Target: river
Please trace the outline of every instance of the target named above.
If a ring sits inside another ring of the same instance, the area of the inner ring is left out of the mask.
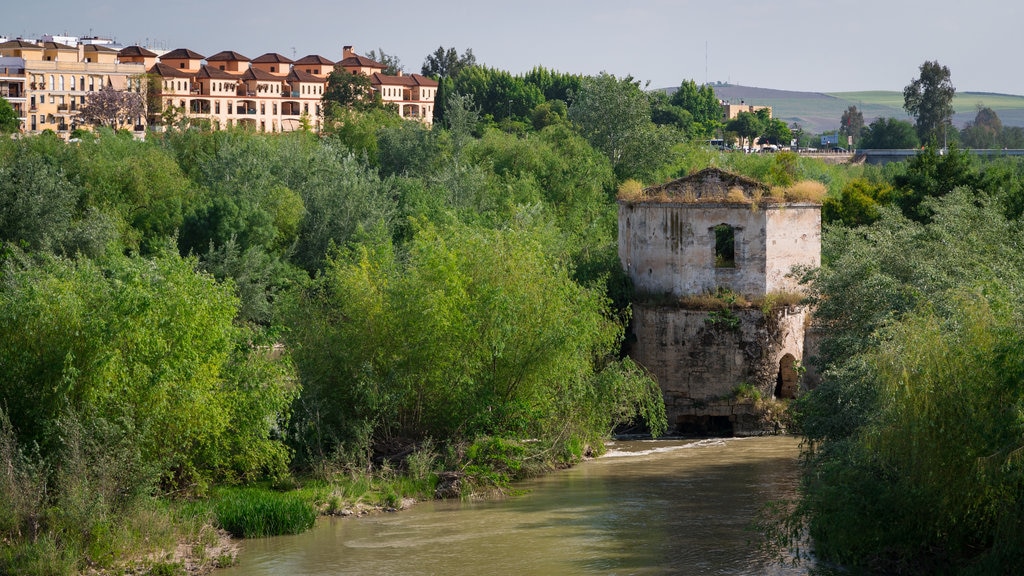
[[[301,535],[243,541],[237,566],[217,572],[217,576],[431,575],[617,574],[770,575],[807,575],[807,567],[776,566],[758,552],[750,524],[761,504],[792,493],[797,481],[798,440],[784,437],[675,441],[636,441],[612,443],[606,455],[516,486],[525,493],[504,499],[471,502],[445,501],[422,502],[405,511],[354,518],[322,518],[311,531]]]

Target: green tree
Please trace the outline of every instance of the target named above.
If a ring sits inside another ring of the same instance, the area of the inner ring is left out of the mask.
[[[237,303],[231,288],[195,271],[196,260],[179,258],[173,250],[166,250],[153,259],[111,257],[102,266],[89,260],[5,258],[0,293],[0,398],[25,445],[37,442],[45,456],[54,456],[62,441],[59,421],[70,406],[84,419],[85,427],[114,426],[128,437],[146,465],[156,468],[164,487],[199,492],[213,479],[249,479],[285,473],[289,455],[281,443],[271,438],[272,429],[283,424],[287,408],[297,388],[284,363],[270,365],[264,354],[247,347],[248,334],[233,325]]]
[[[584,138],[593,146],[608,157],[619,179],[651,177],[658,168],[667,163],[671,153],[671,146],[675,138],[672,133],[656,127],[651,121],[649,100],[632,78],[619,79],[606,73],[584,79],[579,93],[575,97],[569,107],[569,117]]]
[[[920,67],[920,76],[904,88],[904,108],[915,120],[918,137],[923,143],[933,139],[945,146],[953,112],[952,100],[956,90],[951,82],[949,69],[935,61],[926,61]]]
[[[853,227],[871,224],[880,217],[882,206],[891,204],[894,199],[894,190],[887,182],[875,183],[863,178],[857,178],[845,185],[838,196],[830,196],[826,198],[822,206],[822,220],[826,223],[841,223],[847,226]]]
[[[798,421],[808,439],[800,511],[813,542],[818,558],[879,572],[901,571],[991,574],[1012,572],[1021,561],[1024,470],[1015,457],[1023,436],[1018,411],[1005,409],[1018,404],[1024,395],[1020,385],[1020,294],[1024,284],[1022,255],[1014,247],[1021,239],[1020,225],[1004,218],[1000,204],[964,188],[932,201],[933,218],[926,225],[907,220],[894,210],[883,210],[877,223],[855,230],[831,229],[823,241],[823,268],[812,277],[819,321],[829,328],[819,354],[826,368],[824,382],[797,404]]]
[[[0,97],[0,134],[17,132],[20,128],[21,123],[16,112],[10,102],[4,98]]]
[[[996,112],[990,108],[979,105],[975,119],[967,124],[960,133],[961,139],[964,145],[969,148],[990,149],[1001,147],[1002,141],[1003,125]]]
[[[916,149],[920,144],[913,126],[908,122],[892,118],[879,118],[864,129],[862,138],[858,146],[867,149]]]
[[[847,136],[852,137],[854,144],[858,141],[864,128],[864,122],[863,113],[854,105],[850,105],[842,115],[840,125],[840,133]]]
[[[324,108],[325,119],[331,119],[338,109],[351,108],[359,110],[364,110],[383,107],[383,103],[372,87],[370,77],[360,73],[351,73],[341,68],[338,68],[328,76],[326,88],[322,99]]]
[[[763,119],[758,115],[745,111],[739,112],[737,116],[726,123],[725,129],[738,135],[741,140],[741,147],[753,146],[756,140],[764,131],[766,125]]]
[[[400,60],[396,55],[387,53],[380,47],[377,51],[372,50],[365,56],[368,58],[384,65],[383,73],[391,76],[399,75],[404,70]]]
[[[708,84],[704,84],[698,87],[694,80],[684,80],[677,91],[672,95],[671,104],[680,107],[690,113],[694,123],[690,134],[691,138],[711,138],[722,125],[722,107],[712,87]]]
[[[792,138],[792,133],[784,121],[777,119],[771,119],[766,123],[761,135],[761,141],[781,146],[788,146]]]
[[[323,279],[292,304],[290,340],[304,384],[304,395],[299,405],[300,432],[328,454],[340,446],[359,447],[391,437],[472,439],[480,435],[537,439],[560,452],[572,441],[593,441],[607,433],[618,419],[644,413],[658,430],[663,429],[660,392],[650,379],[603,378],[621,338],[622,326],[609,320],[606,297],[571,281],[568,269],[546,251],[542,229],[519,228],[491,230],[456,225],[442,229],[424,223],[401,258],[387,241],[362,244],[331,264]]]
[[[893,183],[897,191],[895,197],[896,203],[907,217],[919,221],[927,221],[931,215],[931,205],[924,200],[944,196],[959,187],[973,188],[978,178],[977,168],[972,153],[953,145],[941,155],[935,145],[931,144],[907,162],[906,172],[893,176]]]
[[[462,70],[476,65],[476,58],[468,47],[460,57],[455,47],[446,48],[439,46],[435,51],[426,57],[421,68],[421,74],[437,79],[457,77]]]

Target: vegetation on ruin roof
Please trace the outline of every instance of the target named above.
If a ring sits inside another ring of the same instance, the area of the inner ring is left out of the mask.
[[[714,168],[707,168],[684,177],[658,185],[646,187],[636,180],[627,180],[619,186],[617,197],[619,201],[630,203],[709,203],[724,204],[769,205],[787,203],[808,203],[821,204],[827,193],[827,187],[819,182],[811,180],[800,181],[788,186],[773,186],[736,174]]]

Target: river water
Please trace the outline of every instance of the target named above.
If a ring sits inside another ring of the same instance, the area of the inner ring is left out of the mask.
[[[807,575],[807,567],[777,566],[759,553],[750,525],[762,503],[792,494],[796,484],[798,440],[784,437],[675,441],[636,441],[612,443],[606,456],[516,486],[525,493],[504,499],[471,502],[441,501],[419,503],[405,511],[355,518],[322,518],[312,531],[300,535],[243,541],[236,567],[216,572],[218,576],[424,575],[627,575],[673,574],[684,575]]]

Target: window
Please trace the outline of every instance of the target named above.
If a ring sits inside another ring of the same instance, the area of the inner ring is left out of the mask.
[[[717,225],[713,229],[715,244],[715,268],[735,268],[735,228],[725,223]]]

